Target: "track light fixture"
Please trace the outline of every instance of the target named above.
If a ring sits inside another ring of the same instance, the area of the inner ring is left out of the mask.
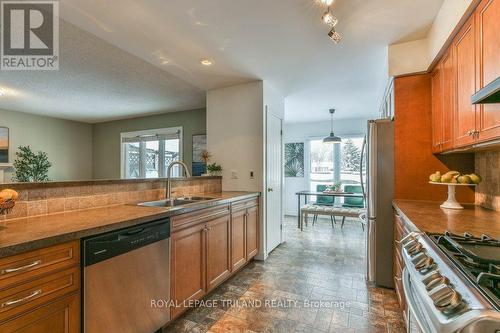
[[[338,23],[338,19],[334,16],[330,8],[331,3],[333,3],[333,1],[327,4],[324,0],[321,2],[328,6],[327,7],[326,11],[321,18],[323,22],[324,23],[330,27],[331,29],[328,34],[329,38],[334,42],[337,44],[342,40],[342,37],[335,29]]]
[[[332,28],[328,34],[329,38],[334,42],[337,44],[342,40],[342,36],[337,32],[336,33],[335,28]]]

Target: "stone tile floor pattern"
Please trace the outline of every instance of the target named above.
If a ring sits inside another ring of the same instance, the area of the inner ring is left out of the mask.
[[[332,229],[329,220],[320,219],[315,226],[311,225],[301,233],[296,227],[296,218],[287,217],[284,230],[285,243],[276,248],[265,262],[255,261],[251,263],[204,298],[205,301],[212,301],[215,306],[192,308],[165,328],[165,332],[243,332],[247,333],[258,332],[302,332],[306,333],[323,332],[348,332],[352,333],[373,332],[405,332],[402,317],[394,291],[367,286],[364,275],[365,269],[365,234],[362,230],[359,223],[349,219],[342,230],[338,224]],[[326,302],[319,306],[306,307],[307,301]]]

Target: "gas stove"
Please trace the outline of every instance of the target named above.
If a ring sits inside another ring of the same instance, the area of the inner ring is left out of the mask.
[[[404,294],[408,306],[409,332],[441,333],[456,332],[483,332],[500,333],[499,291],[500,243],[486,236],[475,238],[468,234],[463,236],[453,235],[449,233],[441,234],[429,234],[413,232],[400,241],[401,252],[405,265],[402,278]]]
[[[433,241],[464,274],[471,284],[475,286],[492,304],[496,310],[500,310],[500,241],[494,239],[486,235],[479,237],[474,237],[466,232],[463,236],[445,232],[445,234],[431,234],[430,236]]]

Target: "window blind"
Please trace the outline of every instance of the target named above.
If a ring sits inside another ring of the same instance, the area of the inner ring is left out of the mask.
[[[141,135],[133,137],[122,137],[122,143],[146,142],[151,141],[169,140],[180,139],[180,131],[175,131],[177,132],[169,133],[154,134],[148,135]]]

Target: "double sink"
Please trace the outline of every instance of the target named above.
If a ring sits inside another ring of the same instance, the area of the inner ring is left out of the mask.
[[[155,201],[144,202],[137,204],[141,206],[160,207],[175,207],[200,202],[212,200],[217,199],[212,197],[190,196],[192,197],[186,197],[167,199]]]

